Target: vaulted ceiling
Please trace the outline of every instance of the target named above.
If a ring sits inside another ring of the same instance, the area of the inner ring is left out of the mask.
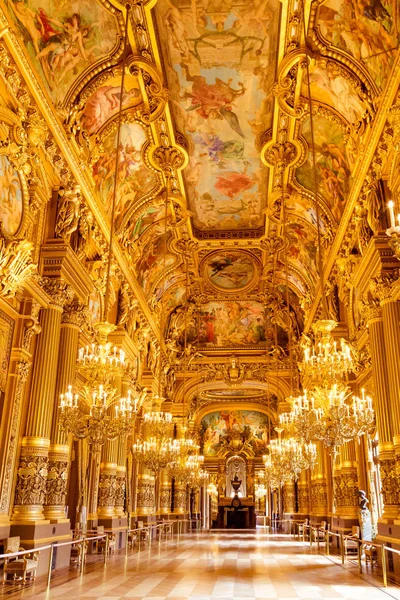
[[[391,92],[391,73],[398,54],[400,31],[398,0],[331,0],[308,2],[297,0],[165,0],[131,3],[128,22],[123,5],[105,0],[4,0],[11,30],[26,57],[25,68],[38,85],[43,103],[66,132],[73,152],[78,156],[86,186],[92,193],[91,208],[108,226],[112,208],[122,70],[125,66],[114,225],[118,247],[128,260],[137,295],[163,329],[171,344],[182,345],[182,327],[187,327],[187,341],[208,349],[254,350],[279,337],[278,346],[286,345],[289,325],[285,306],[289,300],[292,331],[299,335],[304,326],[305,315],[315,303],[319,284],[317,246],[317,213],[325,260],[354,208],[362,164],[372,138],[374,126]],[[187,298],[195,301],[189,315],[179,310]],[[313,144],[318,192],[318,208],[316,212]],[[266,306],[275,306],[275,321],[271,319]]]

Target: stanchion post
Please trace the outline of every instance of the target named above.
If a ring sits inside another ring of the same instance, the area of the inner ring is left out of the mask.
[[[382,568],[383,582],[383,586],[386,587],[387,587],[387,569],[386,552],[386,548],[383,544],[382,549]]]
[[[362,574],[362,545],[361,540],[357,540],[357,545],[358,561],[359,573]]]
[[[343,533],[340,533],[340,537],[341,553],[342,564],[344,564],[345,560],[344,545],[344,538]]]
[[[85,536],[83,536],[81,544],[82,544],[81,551],[81,555],[80,572],[82,576],[84,571],[85,555]]]
[[[326,553],[329,557],[330,551],[330,533],[328,528],[326,531]]]
[[[47,581],[47,588],[49,591],[50,587],[51,578],[52,566],[54,550],[54,544],[52,543],[50,548],[49,559],[49,565]]]
[[[109,539],[108,535],[106,535],[105,542],[105,547],[104,560],[104,564],[106,564],[108,559],[109,547]]]
[[[126,539],[125,554],[126,558],[128,555],[128,549],[129,533],[129,528],[127,528],[126,533]]]
[[[310,524],[310,531],[309,529],[310,539],[310,548],[312,548],[312,544],[313,542],[312,538],[313,534],[313,528]]]

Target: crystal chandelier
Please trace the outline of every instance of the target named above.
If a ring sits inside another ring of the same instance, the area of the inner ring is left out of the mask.
[[[116,346],[112,347],[111,342],[94,344],[79,349],[77,363],[78,370],[86,379],[92,381],[98,379],[99,375],[104,379],[110,379],[120,374],[123,369],[126,365],[124,352],[121,348],[118,352]]]
[[[292,411],[280,416],[281,423],[289,428],[297,440],[304,442],[309,442],[314,439],[323,441],[325,446],[332,449],[334,455],[338,452],[338,447],[369,432],[374,424],[374,412],[372,408],[372,399],[362,390],[362,397],[353,396],[351,400],[348,388],[342,384],[334,384],[331,389],[317,388],[314,391],[316,397],[309,398],[306,390],[303,395],[294,400]],[[317,403],[321,408],[316,408]]]
[[[157,410],[153,410],[143,414],[144,432],[143,439],[137,441],[132,447],[132,451],[137,461],[146,468],[158,474],[160,470],[165,468],[177,459],[180,449],[179,445],[176,440],[172,440],[172,413]],[[153,400],[156,405],[160,405],[163,399],[156,395]]]
[[[172,440],[165,440],[155,437],[151,437],[143,441],[139,441],[134,444],[132,448],[133,454],[137,461],[141,463],[146,468],[156,474],[176,460],[179,449],[178,445]]]
[[[190,471],[188,476],[187,481],[188,486],[194,490],[198,490],[208,481],[209,475],[207,471],[203,469],[199,468],[200,469],[195,469]]]
[[[196,460],[201,458],[194,454],[199,451],[199,446],[195,445],[192,439],[180,439],[175,441],[177,448],[177,453],[174,461],[169,466],[169,471],[171,475],[175,480],[183,483],[187,481],[191,472],[199,468],[199,464]]]
[[[354,370],[355,365],[354,352],[351,346],[342,338],[339,344],[333,338],[331,333],[337,325],[337,321],[325,319],[317,321],[313,327],[315,335],[315,342],[313,343],[309,340],[303,342],[304,350],[303,360],[299,365],[300,370],[304,378],[308,380],[312,380],[315,384],[321,383],[328,385],[343,379],[345,375]]]
[[[301,443],[308,443],[313,440],[318,438],[318,429],[322,426],[319,417],[318,409],[315,408],[315,399],[313,395],[310,399],[305,389],[303,395],[289,400],[292,404],[292,410],[288,413],[284,413],[279,416],[280,422],[287,432],[292,435]]]
[[[62,430],[73,435],[76,439],[85,439],[97,451],[107,441],[129,433],[133,427],[136,415],[140,407],[140,398],[132,399],[130,390],[127,397],[122,397],[116,402],[109,402],[109,396],[101,383],[97,389],[92,390],[91,403],[87,403],[85,395],[81,396],[77,393],[73,393],[72,386],[68,386],[68,391],[60,396],[60,410],[59,425]]]
[[[334,456],[338,451],[338,447],[349,441],[356,439],[370,431],[374,424],[374,412],[372,408],[372,399],[365,394],[363,389],[361,398],[354,396],[351,401],[347,392],[334,385],[328,396],[328,407],[324,410],[320,408],[317,412],[318,420],[321,426],[317,428],[317,433],[316,438],[322,441],[326,447],[331,448]]]
[[[283,430],[282,428],[277,428],[278,438],[272,440],[268,446],[269,454],[263,457],[265,469],[266,480],[271,488],[281,487],[284,483],[297,479],[302,469],[311,468],[315,463],[317,454],[316,447],[312,442],[306,443],[301,443],[293,437],[282,439],[281,435]]]

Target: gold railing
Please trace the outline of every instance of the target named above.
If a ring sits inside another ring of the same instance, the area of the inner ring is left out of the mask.
[[[383,581],[383,587],[388,587],[388,553],[391,552],[400,556],[400,551],[385,545],[369,540],[360,539],[348,534],[332,532],[328,529],[323,530],[318,526],[299,523],[298,526],[297,536],[299,540],[309,543],[312,549],[313,543],[317,542],[317,552],[320,552],[321,546],[325,549],[325,553],[328,557],[331,553],[331,538],[335,537],[339,539],[339,548],[341,559],[341,563],[345,564],[346,555],[345,548],[345,540],[351,540],[357,544],[357,562],[359,574],[363,574],[362,556],[366,556],[365,551],[369,554],[371,562],[371,567],[373,566],[374,556],[374,551],[376,551],[376,559],[378,563],[378,553],[380,553],[381,561],[381,573],[375,572],[375,576],[381,576]],[[323,544],[320,543],[321,539],[319,533],[324,531],[324,535]],[[306,531],[309,530],[309,540],[306,540]]]

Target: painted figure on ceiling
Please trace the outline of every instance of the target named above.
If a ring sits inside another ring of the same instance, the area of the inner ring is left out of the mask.
[[[191,75],[188,67],[184,62],[180,65],[185,73],[187,81],[193,83],[191,91],[184,91],[184,98],[191,98],[191,106],[187,110],[195,110],[198,115],[205,119],[225,119],[231,128],[242,137],[245,137],[241,129],[237,115],[232,111],[233,102],[236,97],[244,94],[246,90],[241,82],[238,83],[240,89],[236,90],[230,87],[231,81],[225,82],[216,77],[214,84],[208,84],[206,78],[200,75]]]

